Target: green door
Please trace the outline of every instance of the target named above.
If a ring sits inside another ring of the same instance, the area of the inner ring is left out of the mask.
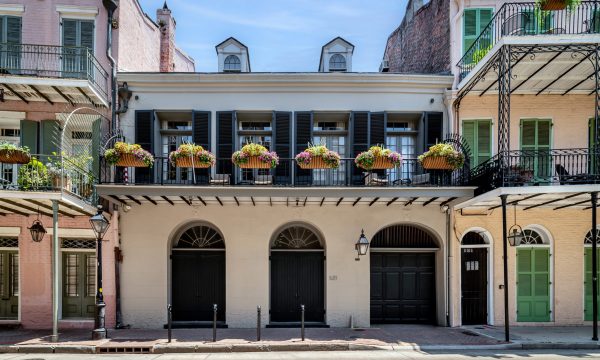
[[[95,310],[96,276],[96,258],[95,253],[89,252],[63,252],[63,302],[62,307],[63,318],[90,318],[94,317]]]
[[[522,152],[519,165],[521,170],[530,171],[535,183],[549,181],[554,171],[550,154],[551,147],[552,123],[550,119],[523,119],[520,126],[521,132],[520,141],[520,145]]]
[[[470,166],[473,168],[489,159],[492,154],[492,142],[491,140],[492,124],[491,120],[463,120],[463,135],[470,147],[471,151]]]
[[[9,320],[18,318],[18,294],[19,290],[18,273],[19,275],[18,267],[19,257],[17,251],[8,251],[4,250],[0,252],[0,320]]]
[[[517,322],[546,322],[550,321],[550,274],[549,270],[550,260],[549,248],[517,248]]]
[[[589,321],[593,320],[593,313],[592,306],[593,308],[592,283],[592,247],[585,247],[585,254],[584,258],[585,268],[584,293],[584,320]],[[598,269],[600,269],[600,249],[597,249],[597,261]],[[598,317],[600,320],[600,312]]]

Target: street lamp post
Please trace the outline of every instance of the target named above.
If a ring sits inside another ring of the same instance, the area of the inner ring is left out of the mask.
[[[92,340],[104,339],[106,338],[105,317],[106,305],[103,300],[102,277],[102,240],[110,224],[108,220],[103,216],[102,206],[98,205],[98,213],[90,218],[90,224],[96,236],[97,242],[97,283],[96,304],[95,325],[92,334]]]

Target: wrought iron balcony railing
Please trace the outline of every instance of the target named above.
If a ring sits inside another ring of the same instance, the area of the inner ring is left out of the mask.
[[[107,72],[100,64],[90,49],[86,47],[80,47],[45,45],[6,43],[0,43],[0,75],[11,75],[56,78],[79,79],[85,79],[102,96],[106,98],[108,94],[108,85],[109,77]]]
[[[358,168],[355,164],[353,159],[342,159],[339,169],[319,169],[309,170],[301,169],[296,163],[294,159],[280,159],[279,165],[274,169],[241,169],[233,165],[230,159],[218,159],[214,167],[210,169],[204,169],[178,168],[172,165],[166,157],[156,157],[153,168],[114,167],[109,165],[101,158],[100,183],[105,184],[173,185],[206,186],[270,186],[293,187],[354,187],[377,186],[413,187],[426,186],[457,186],[466,185],[468,179],[469,171],[461,169],[452,172],[444,171],[426,171],[416,159],[404,159],[401,166],[393,169],[368,171]]]
[[[524,150],[502,152],[472,170],[470,178],[470,184],[478,187],[477,193],[482,193],[500,187],[529,186],[587,184],[600,184],[600,148],[592,149],[579,149]]]
[[[502,37],[509,36],[547,35],[576,34],[585,34],[600,33],[600,1],[582,1],[580,5],[572,11],[565,10],[549,11],[542,11],[535,2],[522,2],[506,3],[497,10],[490,21],[473,43],[465,52],[457,65],[459,69],[459,77],[462,81],[485,56]]]
[[[95,203],[96,199],[95,186],[97,177],[93,173],[91,169],[92,165],[92,160],[83,162],[75,161],[66,156],[54,155],[47,155],[31,154],[31,161],[27,164],[16,164],[0,163],[0,190],[28,191],[49,192],[60,192],[75,196],[89,203]],[[84,169],[82,166],[88,166]]]

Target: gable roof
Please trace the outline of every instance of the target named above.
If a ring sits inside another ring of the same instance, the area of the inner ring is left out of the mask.
[[[215,46],[215,49],[218,55],[218,48],[224,44],[230,41],[237,43],[238,45],[246,50],[246,54],[248,65],[248,72],[251,72],[250,57],[249,50],[247,46],[235,38],[234,37],[230,37]]]
[[[352,43],[351,43],[340,36],[339,35],[322,46],[322,49],[319,62],[319,66],[318,71],[322,71],[323,58],[323,54],[325,50],[325,48],[337,41],[340,40],[348,45],[351,49],[352,54],[355,47]]]

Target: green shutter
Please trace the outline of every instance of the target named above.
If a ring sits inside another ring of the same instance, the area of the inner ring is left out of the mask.
[[[521,16],[523,17],[522,22],[524,27],[524,31],[526,35],[530,35],[543,34],[553,30],[553,16],[552,12],[548,11],[543,11],[536,9],[534,10],[523,10]]]
[[[53,155],[53,153],[59,153],[59,150],[61,138],[61,131],[59,122],[54,120],[46,120],[41,122],[41,132],[40,153],[43,155]]]
[[[524,157],[520,165],[526,169],[533,170],[534,181],[538,183],[542,181],[547,181],[554,171],[551,157],[548,152],[551,148],[552,132],[552,124],[551,120],[545,119],[523,119],[521,122],[521,129],[520,144],[521,150],[528,151],[534,151],[539,153],[532,153]]]
[[[484,162],[490,158],[492,153],[491,142],[491,120],[465,120],[463,123],[463,135],[470,147],[471,151],[471,157],[470,162],[472,168]]]
[[[592,11],[592,13],[589,25],[588,23],[590,33],[600,33],[600,9],[596,9]]]
[[[38,132],[39,124],[37,121],[27,120],[21,120],[20,125],[20,146],[27,146],[32,154],[36,154],[38,151]]]
[[[470,162],[471,167],[476,167],[476,152],[477,146],[475,125],[475,121],[471,120],[464,120],[463,123],[462,135],[471,149],[471,153]]]
[[[21,27],[22,25],[20,17],[10,16],[6,16],[6,38],[4,42],[16,44],[21,44]]]
[[[0,252],[0,320],[16,320],[18,317],[18,282],[15,287],[14,281],[18,279],[18,251],[8,251],[4,250]]]
[[[593,310],[592,281],[592,247],[586,247],[584,259],[585,267],[584,290],[584,320],[589,321],[593,320]],[[598,269],[600,269],[600,249],[597,249],[597,259]],[[600,320],[600,311],[598,317]]]
[[[546,322],[550,321],[550,260],[549,248],[519,248],[517,251],[517,322]]]
[[[93,318],[94,314],[95,292],[95,272],[88,273],[88,271],[95,271],[95,253],[81,252],[77,253],[73,252],[63,252],[63,318]]]
[[[490,22],[493,16],[493,9],[489,8],[472,8],[470,9],[465,9],[463,15],[463,54],[467,52]],[[479,44],[479,49],[485,49],[492,45],[492,39],[489,38],[482,39]]]

